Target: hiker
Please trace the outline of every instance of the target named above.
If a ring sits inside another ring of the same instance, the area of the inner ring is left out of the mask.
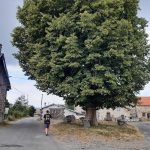
[[[50,119],[52,118],[50,112],[49,114],[49,109],[48,111],[47,109],[46,114],[44,114],[44,118],[43,116],[44,120],[45,131],[46,137],[48,134],[48,132],[50,124]]]

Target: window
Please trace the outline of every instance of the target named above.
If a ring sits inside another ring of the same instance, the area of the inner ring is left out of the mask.
[[[147,113],[147,118],[150,119],[150,113]]]
[[[142,116],[145,117],[145,113],[142,113]]]

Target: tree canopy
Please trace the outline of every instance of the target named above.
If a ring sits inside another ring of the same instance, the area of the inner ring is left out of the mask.
[[[49,94],[51,93],[62,97],[69,103],[79,105],[85,108],[91,107],[96,108],[108,108],[123,107],[132,104],[136,99],[136,94],[143,89],[145,85],[150,79],[150,67],[149,52],[150,48],[148,44],[147,36],[145,29],[147,22],[145,19],[137,16],[137,12],[139,8],[138,4],[138,0],[24,0],[23,7],[18,8],[17,18],[21,24],[21,26],[15,28],[12,34],[13,39],[12,43],[20,50],[15,55],[19,62],[25,73],[30,79],[35,80],[39,89]]]
[[[34,112],[35,114],[36,110],[34,106],[30,106],[28,112],[29,110],[29,116],[34,117]]]

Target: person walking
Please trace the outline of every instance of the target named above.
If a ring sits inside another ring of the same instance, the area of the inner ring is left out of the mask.
[[[45,132],[46,136],[48,136],[48,133],[50,124],[50,120],[52,117],[50,113],[49,114],[49,109],[48,111],[47,109],[46,114],[44,114],[44,118],[43,116],[44,120]]]

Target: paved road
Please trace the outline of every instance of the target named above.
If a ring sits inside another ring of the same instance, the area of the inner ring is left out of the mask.
[[[132,124],[138,127],[141,132],[143,132],[144,135],[146,140],[150,140],[150,122],[133,122]]]
[[[78,143],[77,141],[69,141],[66,143],[59,142],[55,140],[53,136],[51,135],[47,137],[44,135],[43,128],[42,124],[35,118],[26,118],[28,119],[23,119],[18,121],[7,127],[1,128],[0,129],[0,150],[82,150],[80,149],[89,150],[150,150],[150,122],[141,122],[134,123],[144,134],[145,135],[145,139],[144,140],[132,141],[104,141],[102,140],[97,143],[88,145],[87,143],[85,144]]]
[[[27,118],[18,121],[7,127],[4,127],[0,128],[0,150],[65,150],[67,149],[63,145],[59,143],[54,139],[52,135],[50,135],[46,137],[43,132],[43,126],[38,120],[37,122],[37,118]]]

